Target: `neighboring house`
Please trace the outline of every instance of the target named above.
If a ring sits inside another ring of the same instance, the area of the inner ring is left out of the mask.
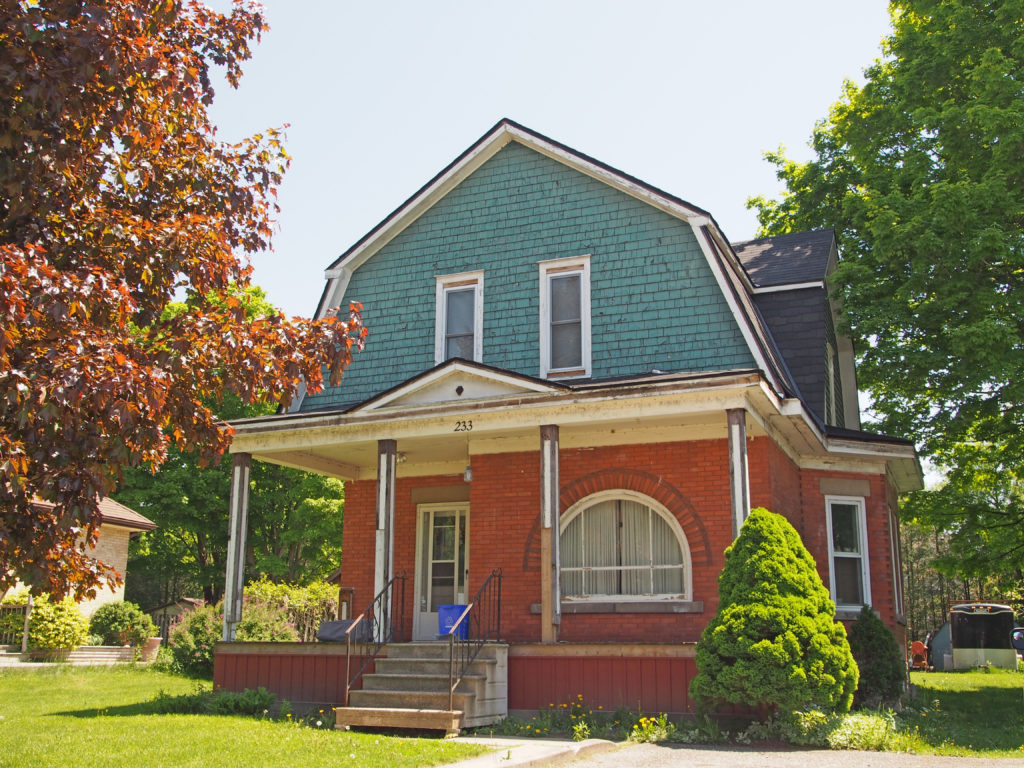
[[[102,605],[109,602],[124,601],[124,584],[127,580],[127,565],[129,540],[132,534],[155,529],[157,525],[137,512],[108,497],[100,499],[99,506],[101,519],[96,546],[88,553],[96,559],[107,564],[123,578],[123,584],[115,589],[104,586],[99,588],[95,598],[83,601],[78,605],[86,616],[90,616]],[[33,504],[41,507],[52,508],[54,504],[36,499]]]
[[[177,600],[159,605],[149,611],[149,614],[158,628],[160,635],[164,642],[168,641],[171,627],[177,623],[183,614],[190,612],[205,605],[205,601],[200,598],[181,597]]]
[[[225,636],[233,637],[244,547],[246,475],[251,457],[347,480],[341,583],[354,588],[357,615],[395,575],[405,573],[403,640],[431,640],[438,634],[438,606],[469,601],[495,569],[502,569],[501,634],[508,644],[508,707],[528,711],[585,695],[588,704],[679,712],[693,709],[688,696],[695,642],[717,609],[717,582],[724,554],[752,506],[763,506],[786,516],[801,534],[846,621],[869,603],[901,640],[904,636],[896,496],[922,486],[921,466],[912,443],[860,431],[852,344],[838,332],[826,281],[838,258],[831,230],[730,244],[708,212],[508,120],[502,121],[328,267],[318,317],[361,301],[370,337],[338,386],[298,398],[288,413],[234,422],[235,483]],[[218,672],[218,685],[240,686],[224,662]]]

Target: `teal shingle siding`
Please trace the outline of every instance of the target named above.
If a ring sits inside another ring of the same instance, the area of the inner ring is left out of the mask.
[[[357,355],[340,387],[305,397],[303,411],[359,402],[434,366],[435,276],[484,270],[484,363],[536,377],[539,372],[539,261],[591,254],[592,376],[597,379],[651,371],[700,371],[754,368],[753,359],[688,224],[516,142],[506,146],[354,272],[343,302],[362,301],[369,334],[365,351]]]

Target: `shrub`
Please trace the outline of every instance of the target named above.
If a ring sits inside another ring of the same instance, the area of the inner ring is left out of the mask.
[[[208,676],[212,674],[213,666],[213,645],[221,639],[223,616],[219,606],[205,605],[183,614],[179,622],[170,631],[169,642],[176,665],[186,674],[201,676]]]
[[[293,624],[300,640],[306,643],[315,640],[320,622],[333,619],[337,612],[337,587],[322,581],[303,586],[276,583],[264,579],[247,584],[244,590],[245,597],[251,600],[274,606],[287,615],[289,622]]]
[[[94,613],[90,622],[90,631],[94,634],[102,637],[102,645],[123,645],[142,646],[147,639],[156,635],[157,629],[151,618],[140,609],[135,603],[118,601],[102,605]]]
[[[860,674],[859,682],[854,698],[854,706],[876,708],[882,705],[891,706],[898,701],[903,691],[906,680],[906,661],[892,632],[868,606],[864,606],[850,631],[849,642],[853,656],[858,665]]]
[[[74,650],[86,643],[89,635],[89,621],[82,613],[73,599],[66,598],[58,602],[51,601],[47,595],[34,598],[32,611],[29,623],[29,648],[35,650]]]
[[[691,684],[691,694],[702,708],[717,708],[728,703],[755,708],[763,714],[775,711],[791,711],[810,704],[827,711],[848,711],[859,679],[843,626],[835,622],[835,608],[810,556],[795,529],[781,516],[764,509],[754,509],[746,521],[737,540],[725,551],[725,565],[719,579],[719,610],[703,632],[696,656],[698,672]]]
[[[192,675],[207,677],[213,674],[213,646],[221,640],[223,627],[223,607],[221,602],[214,606],[206,605],[185,613],[170,633],[170,646],[176,664],[182,672]],[[260,641],[295,642],[298,638],[294,628],[277,608],[262,602],[250,600],[244,606],[242,619],[237,626],[236,637],[239,641]]]

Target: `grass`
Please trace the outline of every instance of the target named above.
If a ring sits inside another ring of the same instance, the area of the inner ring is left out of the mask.
[[[187,767],[243,765],[248,768],[294,766],[313,768],[353,765],[394,768],[435,765],[460,760],[485,751],[480,747],[432,738],[413,738],[317,729],[293,722],[233,716],[158,713],[158,698],[196,693],[196,681],[161,672],[128,666],[114,668],[54,666],[46,669],[0,670],[0,768],[70,768]]]
[[[910,737],[913,751],[946,755],[985,757],[1011,757],[1024,758],[1024,673],[991,668],[987,670],[941,673],[911,672],[911,681],[916,691],[898,718],[900,734]]]

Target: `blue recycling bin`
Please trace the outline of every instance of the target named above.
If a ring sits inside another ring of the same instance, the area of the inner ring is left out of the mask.
[[[439,634],[442,636],[447,636],[467,606],[463,604],[438,605],[439,625]],[[469,618],[468,616],[459,627],[455,634],[458,639],[464,640],[468,638],[468,630]]]

